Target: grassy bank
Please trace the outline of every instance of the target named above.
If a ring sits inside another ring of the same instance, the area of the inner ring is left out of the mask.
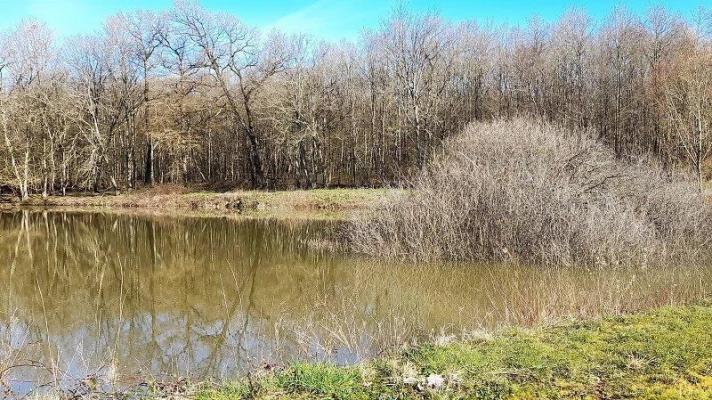
[[[155,188],[117,195],[87,195],[53,196],[46,198],[39,196],[33,197],[23,203],[13,202],[5,203],[4,208],[33,207],[81,209],[108,209],[118,211],[132,210],[155,213],[163,213],[237,215],[265,217],[342,218],[348,213],[364,210],[392,191],[388,189],[324,189],[268,192],[264,191],[237,191],[222,193],[195,191],[179,187],[157,187]]]
[[[223,400],[249,398],[356,399],[419,398],[530,399],[707,399],[712,398],[712,309],[708,305],[661,309],[636,315],[529,330],[510,330],[494,335],[476,335],[462,342],[426,345],[407,350],[396,356],[377,360],[358,367],[339,367],[311,364],[301,364],[232,385],[200,392],[197,397],[203,400]]]

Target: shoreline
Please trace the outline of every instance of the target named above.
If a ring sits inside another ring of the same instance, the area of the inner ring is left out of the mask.
[[[231,217],[293,219],[316,219],[339,220],[348,218],[351,214],[365,211],[382,200],[400,193],[399,189],[322,189],[268,192],[269,191],[235,191],[222,193],[198,191],[163,191],[157,188],[116,195],[75,195],[42,197],[34,196],[23,202],[13,199],[0,204],[0,211],[13,211],[21,209],[87,212],[104,212],[167,216],[206,217]]]
[[[493,334],[481,333],[462,339],[437,341],[420,345],[358,365],[342,367],[315,363],[303,363],[269,371],[232,383],[198,389],[193,397],[202,400],[234,400],[247,398],[358,399],[401,398],[472,398],[493,399],[598,398],[675,399],[708,398],[712,393],[712,308],[708,302],[697,305],[666,307],[634,313],[624,316],[612,316],[589,321],[573,321],[535,328],[510,328]]]
[[[209,400],[276,399],[280,398],[359,400],[390,398],[554,399],[578,399],[631,398],[647,400],[667,399],[676,400],[709,398],[712,392],[712,303],[704,301],[695,305],[670,306],[589,320],[570,320],[555,324],[529,328],[508,328],[494,332],[482,331],[457,339],[446,337],[419,344],[354,365],[341,366],[312,362],[305,362],[282,366],[267,365],[244,378],[230,382],[192,381],[184,378],[167,381],[148,380],[137,389],[116,393],[87,393],[97,398],[173,398]],[[47,400],[63,398],[60,392],[44,396]]]

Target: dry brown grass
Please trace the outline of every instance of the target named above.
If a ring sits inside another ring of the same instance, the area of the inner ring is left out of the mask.
[[[36,196],[22,203],[8,203],[4,208],[13,209],[19,206],[26,207],[60,208],[67,209],[109,209],[115,211],[144,211],[163,214],[185,214],[202,216],[217,215],[223,216],[236,215],[254,217],[283,218],[312,218],[325,219],[344,218],[347,213],[366,209],[388,194],[397,191],[389,189],[326,189],[283,191],[237,191],[221,193],[195,191],[179,185],[161,185],[151,188],[144,188],[128,193],[117,195],[75,195],[63,197],[51,196],[46,199]]]
[[[693,182],[648,163],[623,161],[615,158],[610,150],[583,134],[566,132],[556,126],[520,120],[472,124],[457,138],[447,144],[443,154],[435,158],[424,173],[413,183],[414,191],[401,195],[398,200],[384,203],[368,216],[355,220],[346,235],[350,247],[355,251],[390,259],[467,261],[472,260],[511,260],[546,264],[597,265],[647,264],[699,259],[709,253],[711,211]]]

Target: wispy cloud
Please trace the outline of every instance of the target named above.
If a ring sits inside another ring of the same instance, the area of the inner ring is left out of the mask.
[[[268,27],[288,32],[310,33],[322,38],[329,39],[349,38],[355,36],[377,16],[387,12],[392,6],[393,2],[388,0],[379,2],[358,0],[317,0],[305,7],[281,18]]]

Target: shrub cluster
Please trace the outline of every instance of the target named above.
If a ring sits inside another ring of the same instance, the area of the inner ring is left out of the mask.
[[[467,261],[519,261],[543,264],[586,265],[645,265],[662,262],[699,259],[708,253],[712,212],[704,197],[689,177],[669,172],[650,162],[619,159],[605,146],[581,132],[569,132],[554,125],[521,119],[470,124],[462,134],[446,144],[443,152],[432,160],[425,171],[412,184],[412,190],[380,205],[370,213],[350,223],[346,235],[348,245],[355,251],[389,259]]]

